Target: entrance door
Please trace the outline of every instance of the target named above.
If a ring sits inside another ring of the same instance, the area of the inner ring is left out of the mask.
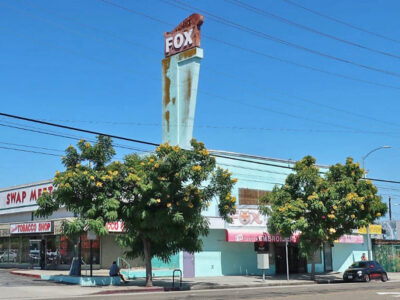
[[[324,243],[323,247],[324,259],[324,270],[325,272],[329,272],[333,271],[332,253],[332,249],[330,245],[328,243]]]
[[[194,262],[195,262],[193,253],[183,252],[183,276],[186,278],[191,278],[195,277],[195,269]]]
[[[306,260],[300,255],[299,250],[297,245],[290,243],[288,244],[289,264],[289,273],[306,273]],[[275,252],[276,274],[286,274],[286,248],[285,244],[275,244]]]
[[[40,258],[41,240],[30,240],[29,243],[29,257],[30,263],[32,268],[40,268]]]

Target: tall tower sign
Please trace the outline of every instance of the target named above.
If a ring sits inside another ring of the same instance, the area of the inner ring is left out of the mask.
[[[192,137],[198,85],[200,66],[200,62],[203,57],[203,49],[200,48],[200,28],[204,20],[204,16],[197,14],[193,14],[181,22],[173,31],[164,33],[164,49],[165,57],[162,61],[162,92],[163,96],[162,107],[162,143],[168,142],[172,145],[178,145],[183,148],[189,149]]]

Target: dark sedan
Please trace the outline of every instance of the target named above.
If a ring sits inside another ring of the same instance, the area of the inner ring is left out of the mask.
[[[383,267],[376,261],[359,261],[354,263],[344,272],[343,277],[344,281],[363,281],[368,282],[371,280],[381,280],[384,282],[388,280],[387,274]]]

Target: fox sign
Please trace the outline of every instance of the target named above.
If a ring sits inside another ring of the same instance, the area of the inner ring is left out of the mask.
[[[196,47],[200,47],[200,28],[203,23],[204,19],[202,15],[197,14],[193,14],[181,22],[173,31],[164,33],[165,47],[165,57],[167,57],[189,49]]]

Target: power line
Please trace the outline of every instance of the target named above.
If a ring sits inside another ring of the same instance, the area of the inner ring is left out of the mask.
[[[7,122],[8,124],[4,124],[0,123],[0,126],[5,127],[11,128],[24,131],[32,132],[40,134],[48,135],[53,136],[69,139],[75,140],[79,140],[82,138],[76,136],[63,134],[48,130],[44,131],[35,127],[25,125],[22,127],[18,123],[17,126],[13,125],[9,125],[11,124],[15,124],[17,123]],[[124,149],[136,151],[141,152],[150,152],[149,150],[133,147],[122,145],[117,143],[113,143],[113,146]],[[90,139],[86,139],[90,142],[95,142],[97,141]]]
[[[24,117],[14,115],[2,113],[0,111],[0,115],[5,117],[17,119],[49,126],[57,127],[91,134],[106,136],[111,138],[123,140],[138,143],[154,146],[159,146],[160,144],[145,141],[113,135],[108,134],[89,130],[66,126],[64,125],[47,122],[42,121]],[[287,169],[294,169],[289,166],[285,166],[262,162],[258,162],[247,159],[238,158],[224,155],[216,154],[212,154],[212,156],[222,158],[239,161],[252,163],[260,165],[265,165],[270,166]],[[387,180],[383,179],[368,178],[369,180],[389,183],[393,183],[400,184],[400,181]]]
[[[43,152],[29,150],[19,149],[15,148],[7,147],[0,146],[0,149],[3,149],[17,151],[29,153],[39,154],[43,155],[59,157],[62,157],[62,155],[55,154]]]
[[[321,69],[308,65],[303,64],[293,61],[273,56],[263,52],[248,48],[244,47],[240,45],[225,41],[202,33],[203,37],[210,40],[232,48],[238,49],[242,51],[267,58],[298,67],[328,75],[338,77],[343,79],[350,80],[376,86],[387,88],[391,89],[400,90],[400,87],[381,83],[357,78],[339,73],[329,71]],[[174,27],[175,25],[154,17],[138,11],[134,9],[126,7],[108,0],[97,0],[105,3],[123,10],[146,18],[162,24]]]
[[[279,21],[293,26],[331,39],[349,45],[362,49],[375,53],[379,54],[398,59],[400,59],[400,56],[387,52],[371,48],[360,44],[355,42],[349,41],[339,37],[326,33],[325,33],[313,28],[297,23],[283,17],[271,13],[266,10],[262,9],[256,7],[238,0],[224,0],[236,6],[237,6],[256,13]]]
[[[4,113],[0,113],[0,116],[2,116],[31,122],[40,124],[45,125],[61,128],[75,131],[87,133],[96,135],[100,135],[107,136],[111,138],[123,140],[137,143],[149,145],[154,146],[159,146],[159,144],[128,138],[114,135],[110,134],[106,134],[96,131],[89,130],[72,127],[64,125],[47,122],[42,121],[24,117]]]
[[[29,145],[19,144],[4,142],[0,142],[0,144],[7,145],[23,147],[30,148],[40,149],[45,150],[59,152],[63,152],[65,151],[57,149],[51,148],[41,147]]]
[[[87,25],[73,19],[63,17],[61,18],[66,19],[81,26],[85,27],[100,33],[108,35],[123,41],[134,45],[140,47],[144,48],[147,50],[149,49],[155,52],[160,53],[160,52],[152,48],[144,46],[140,44],[135,43],[120,37],[116,35],[95,27]],[[14,7],[10,8],[16,9],[33,17],[42,21],[69,31],[75,34],[92,37],[87,34],[83,34],[75,30],[71,30],[62,25],[60,25],[52,21],[49,21],[29,12],[25,10],[18,9]],[[317,105],[331,109],[335,109],[336,111],[345,112],[345,113],[360,116],[366,118],[372,119],[376,121],[380,120],[354,113],[348,112],[342,109],[338,109],[327,105],[322,105],[318,103],[311,101],[311,104]],[[280,99],[267,98],[270,100],[278,101],[279,103],[283,101]],[[114,46],[114,44],[104,43],[102,42],[103,45],[110,46]],[[307,101],[300,98],[303,102],[310,103],[310,101]],[[380,121],[381,122],[393,124],[393,123],[385,121]],[[225,0],[228,1],[236,1],[234,0]],[[5,5],[7,8],[11,6]],[[241,1],[235,0],[239,3]],[[59,18],[58,14],[56,18]],[[32,7],[29,3],[28,5]],[[37,7],[38,6],[32,6]],[[49,10],[44,10],[47,11]]]
[[[165,3],[179,8],[187,11],[196,10],[208,16],[212,20],[219,23],[239,30],[245,32],[252,34],[259,37],[297,49],[316,55],[347,64],[351,65],[368,70],[381,73],[392,76],[396,77],[400,77],[399,73],[363,64],[347,59],[332,55],[316,50],[291,42],[282,39],[263,32],[240,24],[218,16],[205,10],[193,6],[182,2],[178,0],[159,0]],[[169,3],[169,1],[171,1],[178,4]]]
[[[337,23],[344,25],[348,27],[374,36],[377,37],[390,41],[397,43],[400,43],[400,41],[383,35],[381,34],[370,31],[354,25],[340,20],[338,19],[319,12],[306,7],[292,1],[288,0],[282,0],[285,2],[291,5],[302,9],[307,11],[311,13],[330,20]]]
[[[225,125],[207,125],[202,124],[190,126],[180,125],[178,126],[186,127],[208,129],[225,129],[234,130],[269,131],[274,131],[294,133],[302,132],[311,133],[339,133],[360,134],[395,135],[399,135],[400,133],[396,132],[378,131],[368,131],[346,130],[338,130],[316,129],[309,129],[287,128],[278,128],[256,127],[233,126]],[[162,123],[144,123],[140,122],[120,121],[110,121],[88,120],[68,120],[64,119],[60,120],[48,119],[39,119],[43,121],[56,122],[77,123],[100,124],[115,125],[134,126],[158,127],[162,127]],[[179,125],[169,125],[171,127],[175,127]]]

